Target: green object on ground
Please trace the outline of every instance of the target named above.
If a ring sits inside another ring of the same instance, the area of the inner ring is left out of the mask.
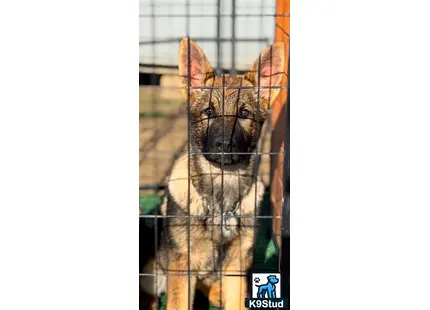
[[[155,215],[159,206],[160,206],[162,202],[162,198],[160,196],[152,195],[141,195],[139,198],[139,207],[141,211],[141,215]],[[148,228],[152,229],[154,225],[154,223],[153,219],[145,218],[143,219],[145,224]]]

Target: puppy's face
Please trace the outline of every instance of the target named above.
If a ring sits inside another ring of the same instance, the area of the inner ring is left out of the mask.
[[[182,83],[186,88],[184,92],[190,104],[191,140],[193,151],[203,152],[206,159],[214,163],[228,165],[249,161],[250,154],[241,154],[254,152],[259,137],[261,128],[267,116],[267,112],[279,92],[279,88],[272,88],[280,85],[284,66],[284,50],[283,43],[275,43],[262,52],[248,72],[243,76],[215,76],[213,70],[201,48],[185,37],[180,44],[179,55],[179,73],[182,78]]]

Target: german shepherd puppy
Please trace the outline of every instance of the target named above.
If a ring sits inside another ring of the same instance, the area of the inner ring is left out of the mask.
[[[188,38],[183,38],[179,48],[179,71],[189,104],[190,114],[190,154],[186,153],[175,162],[168,184],[168,190],[162,210],[163,215],[167,215],[161,229],[161,243],[155,258],[144,267],[143,273],[156,273],[158,277],[141,277],[141,287],[144,292],[156,296],[167,290],[167,310],[192,310],[195,289],[201,289],[212,303],[227,310],[244,309],[244,300],[247,295],[247,282],[245,276],[253,261],[252,253],[255,225],[253,216],[257,214],[264,190],[264,184],[257,180],[256,157],[255,152],[261,129],[267,116],[267,112],[279,92],[280,85],[284,66],[284,46],[282,42],[276,43],[264,50],[245,76],[216,76],[202,49]]]

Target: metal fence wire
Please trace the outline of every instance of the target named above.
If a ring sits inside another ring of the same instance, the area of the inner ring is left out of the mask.
[[[177,280],[182,290],[179,299],[186,300],[188,309],[224,308],[228,310],[243,309],[243,304],[227,308],[224,293],[230,288],[228,278],[247,278],[247,298],[251,295],[250,272],[281,272],[283,297],[289,297],[289,217],[289,169],[288,142],[289,104],[289,87],[284,77],[278,86],[271,83],[275,76],[290,73],[272,71],[278,59],[273,60],[276,22],[279,17],[289,17],[289,13],[276,11],[281,0],[200,0],[140,1],[140,61],[139,66],[140,152],[140,215],[139,274],[141,286],[152,287],[153,298],[148,290],[141,290],[141,309],[165,309],[168,297],[162,288],[167,288],[169,281]],[[240,231],[247,229],[251,231],[253,240],[252,252],[246,254],[253,262],[245,268],[233,269],[224,268],[225,259],[229,256],[232,246],[229,217],[233,217]],[[198,269],[194,261],[195,241],[201,237],[196,225],[215,234],[213,264],[201,263]],[[274,164],[283,161],[282,210],[274,212],[270,192]],[[278,117],[285,120],[284,128],[278,129],[272,118],[272,110],[266,107],[273,93],[284,91],[287,95],[287,104]],[[215,279],[219,287],[218,304],[194,291],[199,287],[196,279]],[[212,66],[199,81],[194,66],[200,66],[206,57]],[[196,188],[210,179],[212,196],[208,198]],[[177,202],[177,193],[169,192],[170,184],[185,184],[180,194],[184,201]],[[171,228],[179,225],[174,231],[187,236],[180,245],[175,238],[166,236]],[[245,197],[252,192],[253,211],[242,213]],[[237,184],[237,190],[232,194],[231,173],[238,173],[240,182],[244,180],[250,184]],[[285,148],[273,149],[270,141],[276,135],[285,141]],[[178,50],[181,45],[183,55],[185,72],[178,71]],[[242,80],[230,77],[251,74],[255,82],[243,85]],[[203,212],[195,210],[195,194],[203,197]],[[185,174],[173,173],[177,164],[181,159],[184,163]],[[275,236],[274,222],[282,222],[282,237]],[[206,56],[197,60],[193,58],[199,51],[194,44],[198,45]],[[186,253],[181,269],[175,262]],[[240,198],[232,206],[227,195]],[[213,183],[215,179],[221,185],[218,190]],[[263,50],[268,51],[269,58],[263,56]],[[179,247],[185,250],[180,253],[174,250]],[[179,213],[180,203],[186,207]],[[198,100],[200,115],[195,107]],[[245,149],[233,145],[246,145]],[[263,71],[268,65],[270,72]],[[181,309],[179,304],[173,309]],[[246,194],[241,192],[246,187]]]

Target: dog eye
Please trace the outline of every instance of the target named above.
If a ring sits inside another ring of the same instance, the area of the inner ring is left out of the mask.
[[[244,108],[241,108],[239,114],[241,115],[239,116],[245,117],[249,116],[250,112],[250,111]]]
[[[210,107],[206,108],[203,112],[203,114],[208,115],[206,116],[210,116],[214,115],[214,109]]]

